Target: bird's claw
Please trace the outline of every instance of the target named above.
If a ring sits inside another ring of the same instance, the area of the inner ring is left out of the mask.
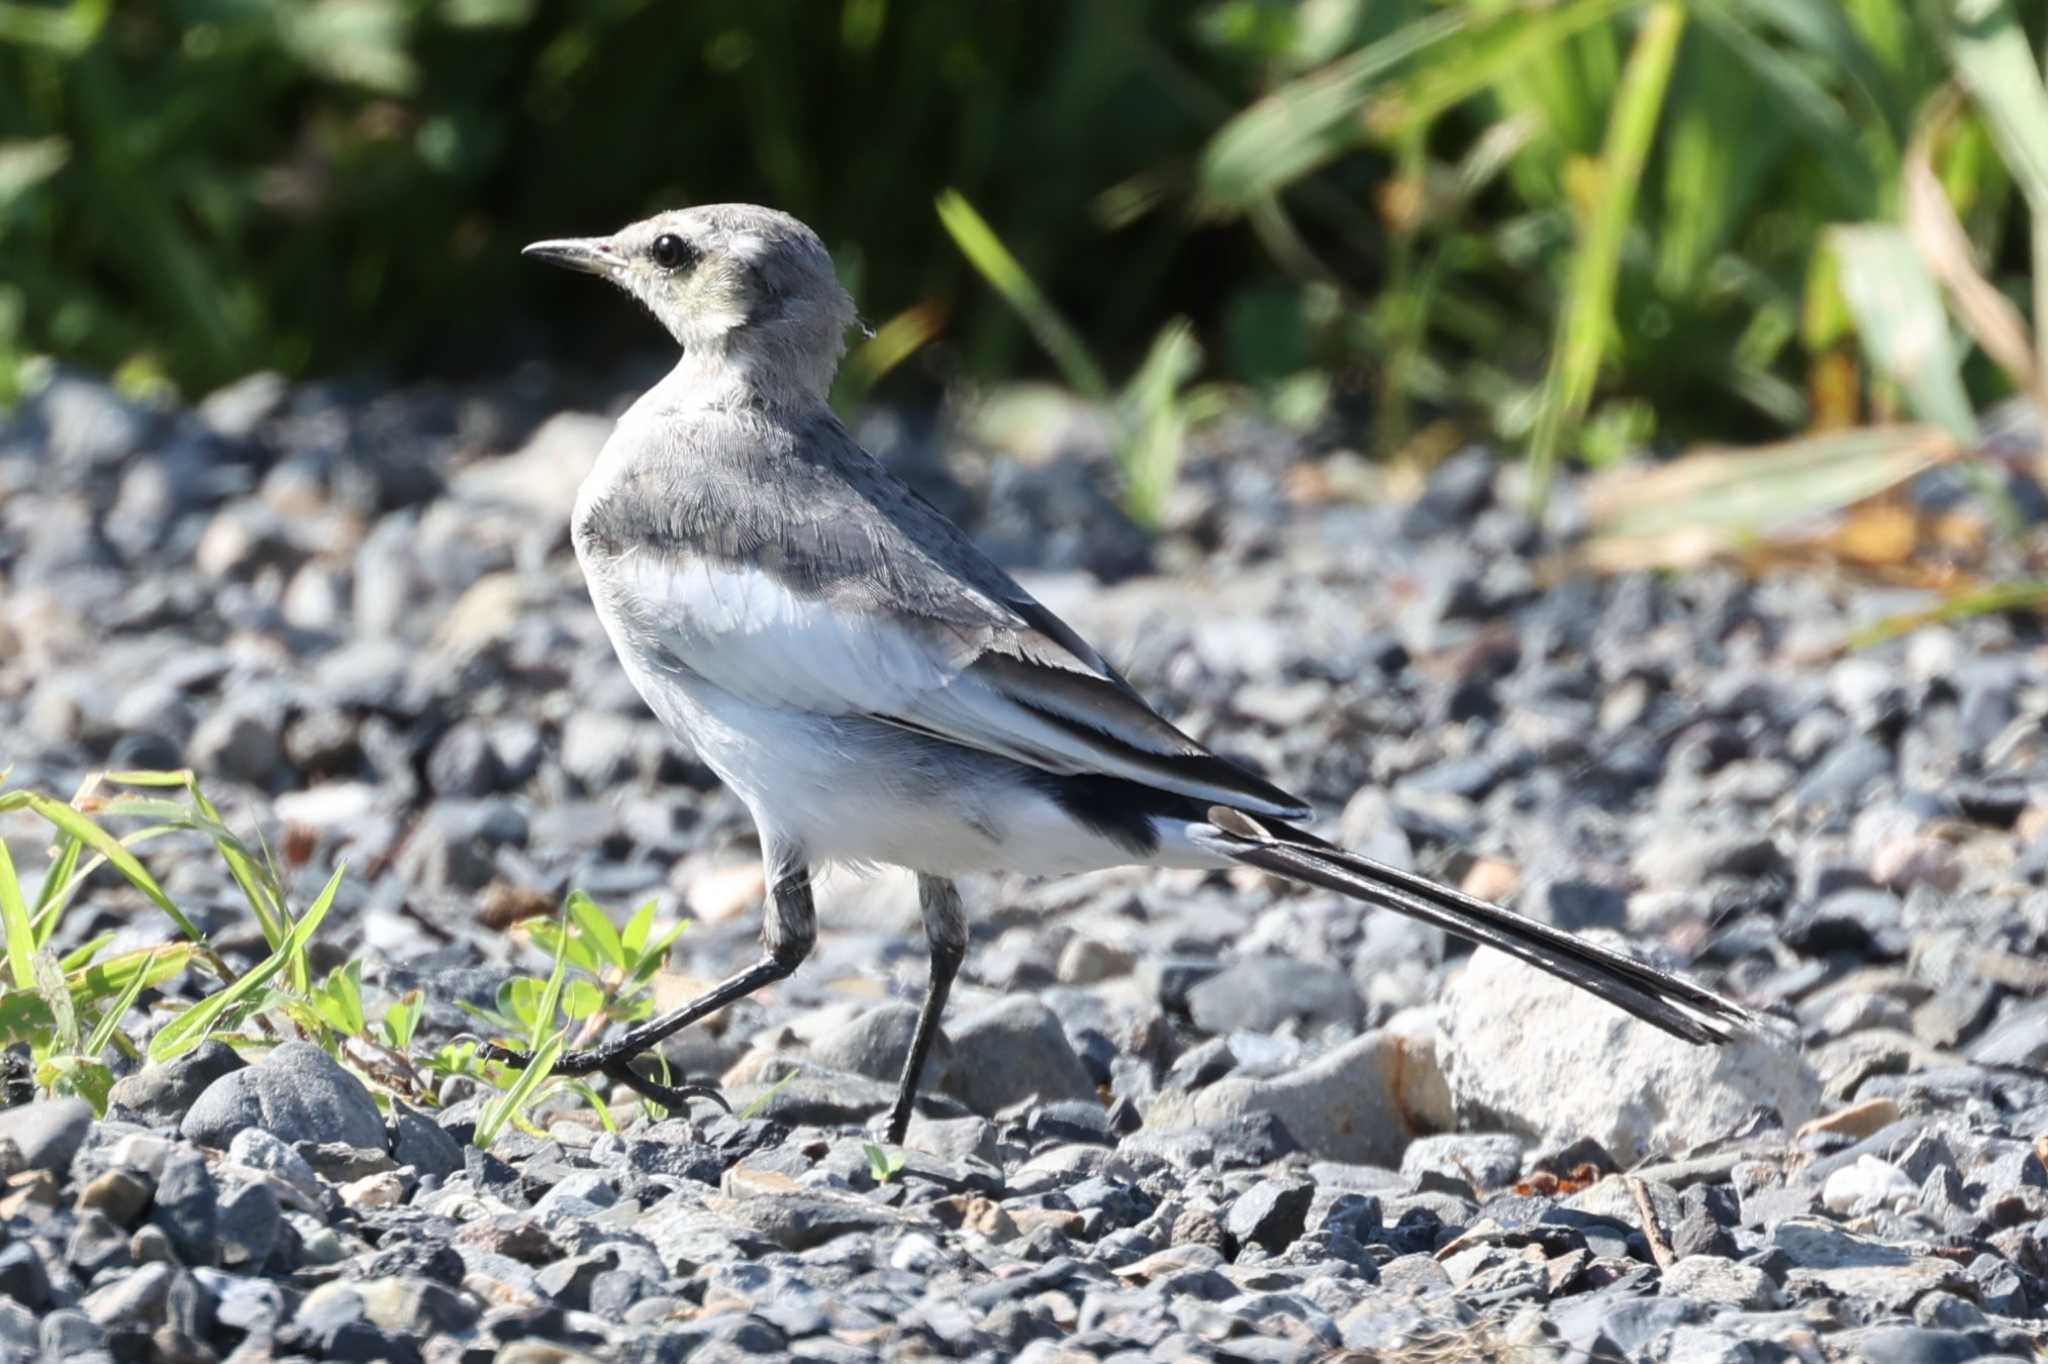
[[[555,1068],[557,1072],[572,1075],[599,1072],[627,1086],[643,1097],[669,1110],[684,1111],[690,1099],[709,1100],[730,1116],[735,1111],[719,1090],[707,1084],[689,1082],[679,1085],[669,1085],[642,1075],[633,1069],[628,1058],[610,1060],[571,1053],[559,1058]],[[484,1042],[478,1050],[483,1059],[522,1069],[531,1064],[531,1055],[494,1042]]]

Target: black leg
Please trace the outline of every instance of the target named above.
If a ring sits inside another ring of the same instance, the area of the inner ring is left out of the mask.
[[[772,890],[763,932],[764,956],[757,962],[723,981],[698,998],[668,1014],[650,1020],[597,1047],[564,1053],[554,1068],[559,1074],[582,1075],[602,1072],[667,1107],[680,1107],[679,1101],[692,1097],[709,1097],[726,1106],[716,1092],[702,1086],[667,1087],[629,1070],[628,1060],[730,1003],[791,974],[810,952],[815,940],[815,920],[808,872],[800,868],[783,874]],[[488,1042],[479,1050],[483,1058],[522,1067],[530,1060],[526,1054]]]
[[[920,874],[918,881],[921,910],[930,953],[928,985],[887,1128],[887,1141],[898,1146],[904,1140],[920,1081],[951,986],[965,955],[968,929],[956,887],[947,879]]]

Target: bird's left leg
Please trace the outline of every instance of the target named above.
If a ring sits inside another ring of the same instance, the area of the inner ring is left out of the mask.
[[[967,924],[957,889],[951,880],[920,873],[918,883],[921,910],[929,949],[928,985],[899,1084],[899,1091],[888,1122],[887,1140],[898,1146],[904,1139],[921,1078],[951,986],[964,959],[968,937]]]
[[[630,1060],[713,1012],[793,973],[815,944],[815,917],[808,869],[799,865],[782,871],[770,894],[763,930],[763,956],[753,964],[722,981],[701,996],[667,1014],[651,1019],[596,1047],[563,1053],[554,1070],[566,1075],[606,1074],[667,1107],[681,1107],[681,1099],[708,1096],[723,1105],[723,1098],[707,1086],[664,1086],[631,1070]],[[531,1059],[525,1054],[489,1042],[479,1049],[484,1058],[522,1067]]]

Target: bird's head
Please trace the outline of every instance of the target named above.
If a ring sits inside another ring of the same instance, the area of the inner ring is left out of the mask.
[[[539,241],[524,248],[524,255],[607,278],[642,302],[689,354],[743,370],[759,392],[793,398],[824,398],[844,351],[846,330],[857,320],[853,302],[835,275],[829,254],[812,229],[785,213],[753,205],[727,204],[673,210],[626,227],[610,236]]]

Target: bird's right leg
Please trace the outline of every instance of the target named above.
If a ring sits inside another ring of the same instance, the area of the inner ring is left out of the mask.
[[[952,881],[920,873],[918,883],[921,910],[929,948],[928,986],[899,1083],[898,1094],[887,1125],[887,1141],[900,1146],[906,1133],[920,1081],[953,982],[964,959],[967,943],[967,924],[956,887]]]
[[[664,1087],[630,1070],[630,1060],[715,1011],[793,973],[815,943],[815,915],[808,869],[799,864],[780,871],[770,893],[763,930],[763,956],[751,965],[720,982],[704,994],[673,1011],[643,1023],[596,1047],[563,1053],[554,1071],[574,1076],[603,1072],[668,1107],[680,1107],[674,1100],[705,1096],[724,1104],[715,1091],[705,1086]],[[531,1059],[525,1054],[489,1042],[479,1049],[484,1058],[522,1067]]]

